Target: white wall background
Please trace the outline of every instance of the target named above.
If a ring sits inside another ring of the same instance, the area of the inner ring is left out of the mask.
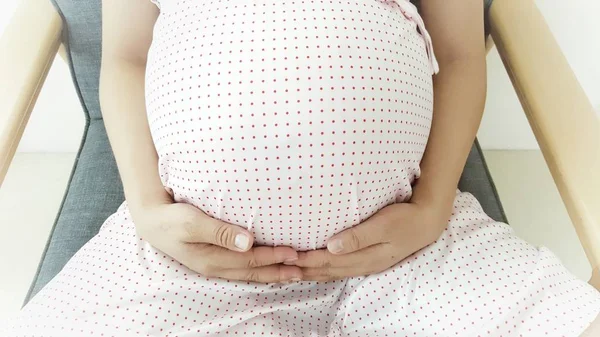
[[[57,55],[31,116],[18,150],[20,152],[77,152],[80,143],[85,120],[77,94],[73,86],[68,66],[61,57]],[[2,34],[20,0],[1,0],[0,21],[0,34]]]
[[[600,22],[597,18],[600,11],[600,1],[594,0],[537,0],[536,2],[561,48],[599,116],[600,115]],[[481,127],[478,135],[481,145],[487,149],[537,149],[538,147],[516,95],[496,50],[494,48],[488,56],[488,93],[485,112]]]
[[[537,0],[538,5],[592,103],[600,113],[600,42],[600,22],[597,18],[600,11],[600,1],[592,0]],[[84,122],[83,114],[66,65],[61,58],[57,57],[37,104],[19,148],[20,152],[75,152],[78,147]],[[485,114],[479,134],[481,145],[487,149],[536,149],[537,145],[498,55],[494,49],[488,57],[488,95]],[[0,34],[8,22],[19,0],[2,0],[3,9],[0,13]]]

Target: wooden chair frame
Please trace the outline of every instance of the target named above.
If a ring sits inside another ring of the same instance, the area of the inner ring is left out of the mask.
[[[497,48],[516,91],[584,249],[593,269],[591,284],[600,290],[600,122],[589,101],[577,80],[533,0],[495,0],[490,9],[489,15],[492,39]],[[23,0],[0,41],[0,184],[2,183],[52,63],[61,45],[63,24],[61,18],[49,1]],[[488,46],[493,46],[490,39]]]

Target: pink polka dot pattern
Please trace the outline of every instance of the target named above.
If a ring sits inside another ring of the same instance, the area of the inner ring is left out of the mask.
[[[416,28],[416,23],[406,17],[396,3],[373,1],[163,1],[149,58],[146,89],[149,122],[160,159],[160,172],[163,183],[174,191],[176,200],[193,204],[212,216],[248,228],[261,245],[286,245],[301,250],[321,248],[332,235],[360,222],[384,206],[410,197],[410,183],[419,173],[419,162],[426,144],[432,116],[432,72],[425,41]]]
[[[138,238],[126,205],[108,219],[99,233],[75,255],[59,275],[40,292],[1,335],[6,336],[324,336],[332,337],[345,336],[505,336],[579,336],[600,311],[600,295],[591,286],[569,274],[554,255],[545,248],[538,249],[516,237],[508,225],[494,222],[483,213],[478,203],[469,193],[457,194],[453,215],[445,232],[435,243],[417,252],[389,270],[379,274],[326,283],[308,282],[263,285],[206,278],[194,273]]]
[[[194,204],[212,216],[249,228],[261,244],[290,245],[300,250],[322,247],[329,236],[360,222],[389,203],[405,201],[411,194],[411,183],[419,174],[419,162],[427,140],[432,113],[432,74],[435,63],[417,19],[404,1],[386,2],[371,0],[267,0],[261,1],[223,0],[160,0],[161,14],[155,28],[155,40],[150,52],[147,79],[148,118],[160,158],[160,172],[163,183],[173,191],[178,201]],[[0,334],[4,336],[361,336],[578,336],[600,311],[600,295],[592,287],[572,276],[546,248],[537,248],[517,238],[509,226],[490,220],[470,193],[458,193],[447,229],[436,242],[382,273],[327,283],[255,284],[207,278],[193,272],[138,238],[126,204],[107,220],[100,231]]]

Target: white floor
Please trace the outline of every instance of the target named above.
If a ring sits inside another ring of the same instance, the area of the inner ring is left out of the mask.
[[[19,309],[35,272],[62,198],[70,173],[75,154],[19,154],[15,159],[6,179],[0,190],[0,225],[2,229],[0,240],[0,320],[16,313]],[[535,244],[547,246],[555,252],[572,272],[583,279],[589,279],[590,268],[555,187],[541,155],[538,151],[487,151],[486,156],[510,222],[520,236]]]
[[[6,178],[0,189],[0,227],[2,231],[0,237],[0,301],[0,319],[17,311],[20,307],[35,273],[58,210],[68,181],[75,156],[74,154],[18,154],[13,161]]]

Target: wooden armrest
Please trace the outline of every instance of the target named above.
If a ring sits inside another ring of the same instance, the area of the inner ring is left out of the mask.
[[[44,81],[50,68],[61,42],[62,19],[48,0],[23,0],[19,5],[13,18],[0,39],[0,186],[3,181]]]
[[[600,267],[600,122],[591,105],[533,0],[495,0],[490,10],[491,32],[498,50],[513,84],[566,207],[594,271],[595,286],[600,288],[598,271]]]

